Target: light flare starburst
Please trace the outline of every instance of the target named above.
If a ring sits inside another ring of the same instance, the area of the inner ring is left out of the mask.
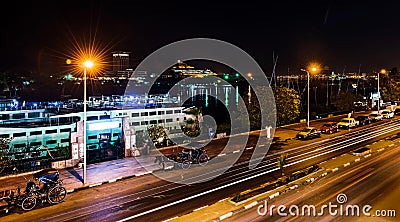
[[[76,76],[82,76],[82,70],[87,67],[87,74],[90,79],[105,72],[109,63],[106,58],[110,56],[110,50],[106,47],[100,45],[102,44],[96,44],[95,40],[85,41],[79,41],[74,38],[72,47],[70,47],[65,55],[66,59],[67,68],[69,72]]]

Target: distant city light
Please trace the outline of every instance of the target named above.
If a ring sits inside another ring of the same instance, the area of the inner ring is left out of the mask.
[[[69,74],[64,77],[66,80],[72,80],[73,79],[73,75],[71,74]]]
[[[226,81],[227,80],[229,79],[229,74],[224,74],[223,77]]]

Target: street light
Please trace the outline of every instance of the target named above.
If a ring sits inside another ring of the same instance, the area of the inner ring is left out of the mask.
[[[309,127],[310,115],[309,96],[310,92],[309,94],[310,89],[309,84],[310,86],[310,73],[309,71],[305,69],[301,69],[301,71],[303,71],[307,73],[307,127]],[[314,66],[313,66],[309,68],[313,73],[316,73],[318,70],[318,68]]]
[[[83,94],[83,105],[84,109],[83,114],[83,184],[87,183],[87,142],[86,133],[87,127],[87,83],[87,75],[95,75],[104,72],[109,63],[108,63],[106,58],[108,57],[111,49],[107,45],[103,45],[99,44],[96,40],[90,37],[81,39],[72,36],[71,47],[67,47],[67,53],[62,53],[63,56],[68,54],[68,57],[65,62],[68,68],[68,73],[75,74],[78,76],[82,74],[83,70],[84,85]]]
[[[87,83],[86,85],[87,77],[87,69],[88,69],[92,68],[94,64],[92,61],[88,60],[87,59],[84,63],[83,61],[84,73],[84,90],[83,95],[84,99],[83,104],[84,108],[83,127],[83,157],[84,161],[83,166],[83,184],[86,184],[87,182],[87,169],[86,164],[87,166],[87,162],[86,149],[87,151],[86,142],[86,128],[87,110],[86,106],[87,106],[87,97],[86,93]]]
[[[301,69],[301,71],[303,71],[307,73],[307,127],[309,127],[309,71],[304,69]]]
[[[381,69],[381,70],[382,71],[378,72],[378,76],[377,81],[378,87],[377,92],[378,90],[378,106],[377,104],[378,108],[378,114],[380,110],[380,90],[379,86],[380,88],[379,81],[380,78],[379,77],[380,72],[382,74],[386,74],[386,70],[385,69]]]

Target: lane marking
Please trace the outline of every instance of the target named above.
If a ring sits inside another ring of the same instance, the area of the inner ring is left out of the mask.
[[[208,205],[204,205],[206,206],[203,206],[192,211],[194,212],[198,211],[207,207],[208,207]]]

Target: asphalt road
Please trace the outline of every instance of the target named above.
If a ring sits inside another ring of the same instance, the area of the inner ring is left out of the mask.
[[[400,181],[400,147],[397,147],[359,163],[349,168],[344,168],[334,173],[309,185],[301,187],[295,191],[284,194],[263,204],[266,208],[261,208],[255,207],[248,211],[242,212],[226,220],[227,221],[333,221],[399,221],[400,206],[398,201],[400,198],[400,190],[398,185]],[[294,210],[292,215],[289,211],[290,208],[296,209],[296,206],[299,210],[299,214]],[[277,209],[280,205],[285,206],[285,209],[281,210],[279,215]],[[311,208],[306,207],[303,214],[303,206],[315,206],[316,212]],[[329,211],[329,203],[331,203],[332,211]],[[321,211],[323,205],[328,207]],[[272,205],[276,206],[271,210]],[[371,208],[367,207],[368,204]]]
[[[72,193],[67,198],[65,202],[51,206],[40,206],[29,212],[17,211],[0,219],[4,221],[115,221],[128,219],[134,221],[159,221],[185,214],[201,206],[208,205],[246,189],[255,187],[268,181],[273,180],[280,176],[276,163],[276,158],[283,152],[288,153],[288,167],[287,172],[299,170],[311,165],[331,158],[387,136],[398,132],[400,120],[387,120],[348,131],[342,131],[336,134],[326,135],[318,139],[307,141],[292,140],[285,143],[274,145],[265,159],[257,168],[249,169],[248,161],[252,154],[252,149],[245,149],[242,154],[231,147],[232,153],[222,156],[214,157],[216,161],[204,168],[200,166],[194,166],[185,171],[181,170],[165,172],[165,176],[175,176],[179,174],[184,182],[190,184],[169,183],[151,175],[147,175]],[[195,182],[200,179],[206,179],[209,175],[213,175],[216,169],[222,171],[227,170],[224,174],[206,182],[199,183]],[[224,169],[224,162],[231,158],[240,156],[239,161],[229,169]],[[205,168],[210,166],[212,170],[203,173]],[[320,121],[321,125],[327,120]],[[214,154],[219,150],[213,150]]]

